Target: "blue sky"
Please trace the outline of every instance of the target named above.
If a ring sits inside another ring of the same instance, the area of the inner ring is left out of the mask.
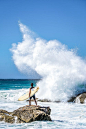
[[[14,63],[12,59],[12,53],[8,50],[12,47],[12,43],[17,43],[22,41],[22,35],[19,28],[18,21],[22,23],[27,26],[40,37],[47,40],[51,40],[55,39],[68,46],[69,49],[78,48],[77,54],[83,58],[85,58],[86,56],[86,8],[86,1],[84,0],[15,0],[0,0],[0,78],[27,78],[29,77],[19,72]]]

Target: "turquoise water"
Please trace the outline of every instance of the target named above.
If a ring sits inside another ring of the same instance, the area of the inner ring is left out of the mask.
[[[34,83],[34,86],[36,86],[36,83],[40,80],[35,80],[21,79],[0,79],[0,90],[9,90],[13,89],[11,90],[16,89],[18,89],[27,88],[25,89],[29,88],[31,83]]]
[[[9,124],[2,121],[0,123],[0,129],[86,129],[86,104],[81,104],[71,103],[63,102],[59,103],[51,102],[36,102],[41,106],[50,106],[51,110],[51,117],[52,121],[37,121],[29,123],[15,124],[17,123],[11,124]],[[14,80],[0,80],[0,109],[3,109],[8,111],[12,111],[18,108],[29,104],[28,103],[25,99],[25,101],[18,101],[18,98],[23,94],[28,91],[29,88],[31,83],[35,83],[34,84],[35,87],[39,81],[40,80],[20,80],[22,79],[18,80],[12,79]],[[33,101],[32,104],[35,104]],[[36,97],[38,96],[36,93]],[[40,88],[39,90],[41,90]],[[47,93],[48,95],[48,92]]]

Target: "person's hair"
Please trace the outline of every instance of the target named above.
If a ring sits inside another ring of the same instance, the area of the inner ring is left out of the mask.
[[[31,83],[31,86],[33,86],[33,83]]]

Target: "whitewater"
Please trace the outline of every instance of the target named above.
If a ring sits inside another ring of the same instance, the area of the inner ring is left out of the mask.
[[[54,102],[37,102],[38,105],[43,106],[50,106],[51,110],[51,117],[52,121],[37,121],[29,123],[20,123],[22,124],[14,123],[15,124],[6,123],[2,121],[0,121],[0,129],[57,129],[55,128],[62,129],[86,129],[86,104],[74,103],[62,102],[58,103]],[[15,79],[9,80],[7,80],[3,79],[5,80],[0,80],[0,87],[3,89],[0,89],[0,109],[6,110],[10,112],[24,106],[29,104],[28,101],[18,101],[18,98],[23,94],[29,90],[30,84],[31,82],[35,84],[33,85],[36,86],[40,80],[13,80]],[[36,103],[32,102],[32,106],[33,105]],[[38,97],[37,95],[36,93],[36,97]]]
[[[31,76],[34,78],[42,78],[41,81],[39,81],[37,85],[41,88],[40,92],[38,93],[38,97],[41,99],[49,99],[53,101],[58,101],[58,100],[67,102],[66,101],[72,96],[74,96],[74,94],[78,94],[82,89],[78,86],[86,83],[86,61],[82,59],[82,58],[78,56],[76,50],[74,49],[69,50],[65,44],[63,44],[56,40],[52,40],[48,41],[36,36],[37,35],[33,32],[26,26],[21,23],[19,23],[20,29],[21,32],[23,37],[22,42],[18,42],[18,44],[14,43],[12,44],[12,48],[10,49],[13,55],[12,57],[15,64],[19,71],[23,73]],[[83,89],[84,90],[85,90],[84,86]]]
[[[86,92],[86,61],[79,56],[77,55],[77,51],[74,49],[68,49],[68,47],[64,44],[63,44],[56,40],[52,40],[48,41],[39,37],[26,26],[21,23],[19,23],[20,30],[22,34],[23,38],[22,37],[22,42],[14,43],[13,42],[12,47],[10,50],[12,54],[12,58],[15,65],[17,67],[19,71],[27,75],[28,79],[30,75],[31,79],[35,78],[40,80],[0,80],[0,109],[3,109],[8,111],[12,111],[18,108],[23,106],[28,105],[28,101],[18,101],[18,98],[23,94],[28,91],[29,88],[31,83],[33,82],[35,86],[39,86],[39,90],[36,94],[36,97],[40,99],[48,99],[53,101],[51,102],[36,102],[41,106],[50,106],[51,110],[51,117],[52,121],[37,121],[29,123],[16,124],[16,123],[12,124],[6,123],[2,121],[0,123],[0,129],[53,129],[86,129],[86,104],[75,103],[71,102],[69,103],[67,102],[71,97],[83,92]],[[55,101],[60,101],[60,103],[56,103]],[[32,104],[36,104],[33,101]]]

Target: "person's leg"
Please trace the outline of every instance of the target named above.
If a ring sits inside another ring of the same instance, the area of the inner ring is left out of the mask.
[[[37,102],[35,98],[35,103],[37,106]]]
[[[33,95],[34,100],[36,105],[37,105],[37,101],[36,100],[35,95]]]
[[[33,97],[30,97],[29,102],[29,107],[31,104],[31,98]]]
[[[31,98],[29,101],[29,107],[31,104]]]

